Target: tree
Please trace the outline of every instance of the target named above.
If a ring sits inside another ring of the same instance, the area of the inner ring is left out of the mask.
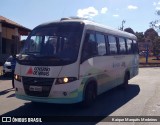
[[[150,29],[147,29],[144,33],[145,38],[149,38],[150,40],[154,40],[156,36],[157,37],[158,37],[158,33],[152,28],[148,28]]]
[[[149,23],[150,27],[156,30],[156,31],[160,30],[160,20],[156,20],[152,21]],[[160,10],[158,10],[154,13],[159,16],[160,16]]]
[[[159,22],[160,24],[160,20],[157,20],[153,21],[149,23],[150,27],[156,30],[156,31],[160,29]]]
[[[155,50],[155,55],[158,55],[160,52],[160,37],[156,37],[153,44],[155,45],[153,45]]]
[[[159,37],[157,32],[152,28],[147,29],[144,33],[146,43],[147,42],[151,42],[152,43],[153,53],[155,55],[157,55],[159,50],[157,48],[158,43],[157,42],[159,41]]]
[[[137,38],[137,42],[145,42],[145,38],[143,32],[136,32],[135,34]]]
[[[130,28],[125,28],[124,31],[132,34],[135,34],[132,28],[128,27]]]
[[[160,51],[160,37],[159,37],[157,32],[160,31],[160,20],[155,20],[151,22],[150,21],[150,26],[151,28],[146,31],[145,36],[146,40],[148,40],[149,41],[150,39],[153,45],[153,49],[154,55],[158,55],[160,53],[159,49]],[[156,13],[156,15],[160,16],[160,10],[157,10]]]

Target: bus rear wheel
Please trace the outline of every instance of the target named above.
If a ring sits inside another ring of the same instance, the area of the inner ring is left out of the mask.
[[[124,81],[122,85],[123,88],[127,88],[128,86],[129,75],[128,71],[127,73],[125,73]]]
[[[91,83],[87,85],[84,93],[84,102],[83,100],[82,104],[83,107],[87,107],[91,106],[91,105],[94,101],[96,99],[97,93],[96,85],[95,84],[91,84]]]

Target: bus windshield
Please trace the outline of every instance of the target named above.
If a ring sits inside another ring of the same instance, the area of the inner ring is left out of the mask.
[[[74,22],[66,23],[54,23],[46,26],[40,26],[34,29],[31,33],[27,39],[22,52],[21,54],[31,55],[35,57],[45,57],[56,58],[64,61],[67,60],[71,62],[76,61],[76,60],[78,56],[79,48],[82,34],[83,26],[81,23],[72,23]]]

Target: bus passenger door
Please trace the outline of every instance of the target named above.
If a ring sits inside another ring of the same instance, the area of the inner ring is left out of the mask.
[[[98,88],[98,94],[104,92],[106,89],[107,82],[108,76],[106,74],[106,61],[105,57],[106,53],[105,40],[105,36],[103,34],[99,33],[91,32],[87,32],[85,38],[82,49],[81,63],[80,68],[80,75],[85,77],[87,79],[93,77],[97,80]]]

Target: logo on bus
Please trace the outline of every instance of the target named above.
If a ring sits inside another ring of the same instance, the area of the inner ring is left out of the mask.
[[[26,74],[28,75],[32,75],[43,76],[49,76],[50,68],[48,67],[30,67],[27,72]]]

